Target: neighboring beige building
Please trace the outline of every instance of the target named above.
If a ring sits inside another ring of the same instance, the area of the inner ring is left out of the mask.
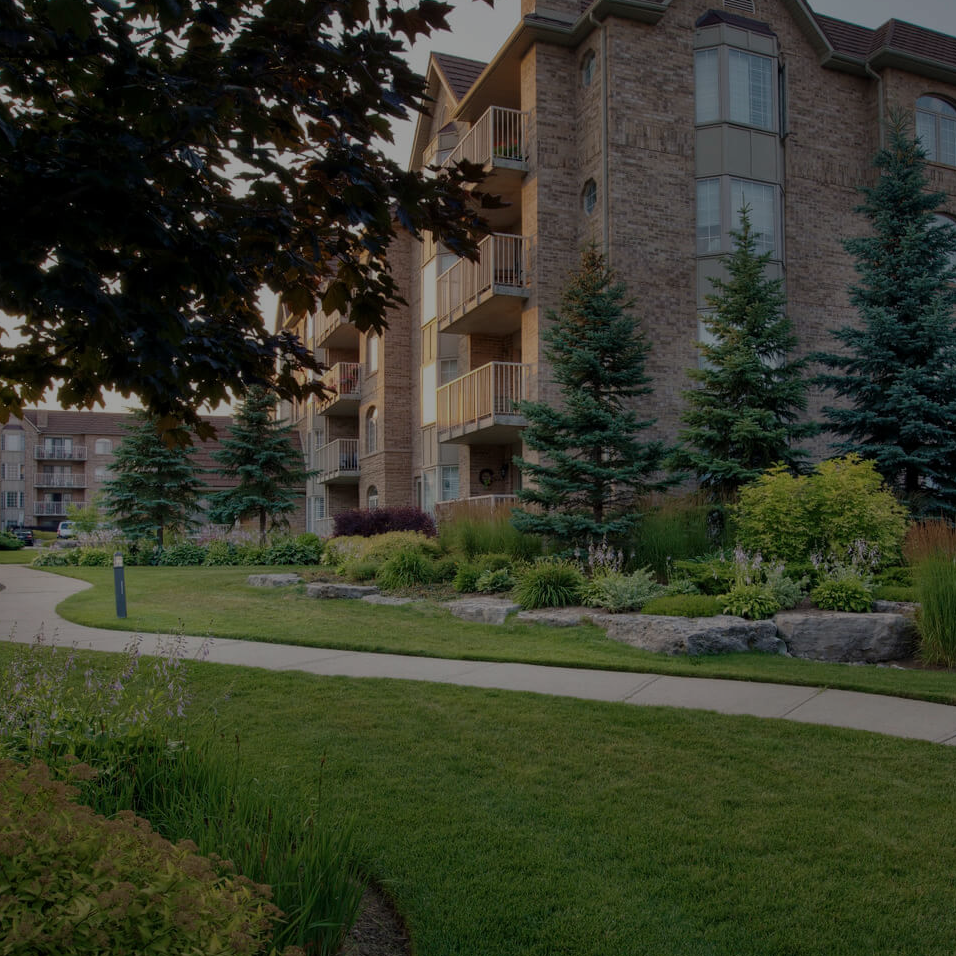
[[[109,478],[109,464],[125,433],[124,426],[132,421],[132,415],[85,411],[27,410],[22,419],[11,418],[0,430],[0,527],[23,525],[44,530],[56,530],[59,522],[67,518],[69,505],[83,506],[95,500],[103,482]],[[221,476],[210,454],[218,448],[218,441],[201,442],[196,440],[193,459],[200,471],[205,492],[219,491],[236,483]],[[205,416],[220,436],[224,436],[233,419],[226,416]],[[292,531],[304,530],[304,514],[300,511],[290,517]]]
[[[761,250],[771,251],[773,273],[783,277],[801,354],[834,347],[828,330],[857,320],[846,291],[856,275],[840,240],[866,230],[865,221],[854,212],[891,110],[911,116],[930,154],[930,183],[952,196],[943,214],[956,214],[956,39],[893,19],[876,31],[815,14],[802,0],[595,0],[522,0],[522,19],[489,65],[434,53],[427,74],[433,114],[419,121],[410,163],[415,168],[467,159],[485,166],[487,191],[500,194],[509,205],[488,215],[495,234],[481,242],[479,263],[459,261],[440,246],[403,236],[392,247],[392,269],[404,285],[408,308],[390,314],[388,331],[379,339],[361,335],[339,316],[311,316],[297,327],[330,366],[336,399],[294,410],[311,465],[320,472],[308,491],[308,527],[327,531],[328,517],[348,507],[415,504],[432,511],[443,500],[511,495],[521,479],[510,461],[522,448],[517,399],[556,401],[539,334],[585,244],[597,242],[627,285],[652,345],[647,369],[656,390],[642,402],[656,435],[673,440],[679,428],[686,369],[696,364],[710,277],[720,275],[741,204],[750,204]],[[825,398],[812,394],[810,415],[817,415]]]

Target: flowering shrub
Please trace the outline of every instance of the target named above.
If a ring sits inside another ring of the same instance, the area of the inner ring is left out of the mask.
[[[821,554],[812,555],[811,560],[816,570],[819,583],[811,592],[811,598],[816,606],[827,610],[861,612],[870,611],[876,586],[873,575],[880,562],[880,552],[863,540],[857,540],[840,556],[831,553],[825,559]]]
[[[643,568],[627,576],[618,570],[606,570],[598,573],[582,587],[582,602],[586,607],[603,608],[613,613],[639,610],[650,600],[663,594],[665,589],[657,583],[650,569]]]
[[[434,519],[428,514],[415,507],[392,507],[367,510],[359,509],[340,513],[334,517],[334,537],[351,536],[359,536],[366,537],[399,531],[409,531],[418,532],[429,537],[436,537],[436,530]]]
[[[581,568],[582,572],[591,577],[604,573],[621,573],[625,563],[625,557],[622,549],[616,550],[608,544],[606,534],[598,545],[594,545],[593,539],[589,542],[586,554],[579,548],[575,548],[573,552],[574,558]]]
[[[771,563],[765,562],[761,553],[749,554],[739,544],[734,552],[734,584],[724,597],[724,613],[740,616],[755,620],[769,617],[780,610],[794,607],[803,597],[805,581],[796,582],[787,575],[784,563],[779,561]]]

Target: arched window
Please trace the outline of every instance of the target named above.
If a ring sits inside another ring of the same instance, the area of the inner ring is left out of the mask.
[[[593,51],[588,51],[582,59],[580,69],[582,86],[586,88],[590,85],[594,78],[596,58]]]
[[[585,184],[582,194],[582,202],[584,210],[589,216],[596,209],[597,198],[597,188],[594,179],[589,179]]]
[[[96,455],[109,454],[112,452],[112,441],[108,439],[96,439],[94,450]]]
[[[377,486],[369,486],[367,493],[367,506],[368,510],[375,510],[378,506],[379,494],[378,496]]]
[[[923,96],[918,99],[916,105],[916,133],[929,160],[951,166],[956,166],[956,108],[945,100],[934,96]]]
[[[376,452],[378,448],[378,411],[374,406],[367,410],[365,421],[366,423],[366,453],[369,454]]]

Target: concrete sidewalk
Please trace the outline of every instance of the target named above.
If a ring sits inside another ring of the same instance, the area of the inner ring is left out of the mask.
[[[489,663],[347,651],[224,639],[214,640],[207,659],[212,662],[277,670],[297,670],[324,676],[382,677],[521,691],[639,705],[670,706],[836,726],[956,745],[956,707],[863,693],[741,681],[666,676],[508,663]],[[0,565],[0,635],[14,634],[17,641],[28,642],[40,631],[57,643],[104,651],[122,651],[134,632],[89,628],[67,622],[55,613],[57,603],[88,586],[85,582],[16,565]],[[157,636],[143,635],[142,652],[149,654],[156,649]],[[198,636],[185,638],[190,654],[199,650],[204,640]]]

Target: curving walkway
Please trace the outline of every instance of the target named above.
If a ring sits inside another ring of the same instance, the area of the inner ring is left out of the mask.
[[[277,670],[298,670],[323,676],[381,677],[520,691],[640,705],[681,707],[866,730],[894,736],[956,745],[956,707],[940,704],[847,691],[739,681],[629,673],[510,663],[489,663],[316,648],[216,638],[206,658],[212,662]],[[121,651],[134,633],[85,627],[65,621],[56,614],[57,603],[90,585],[85,582],[16,565],[0,565],[0,634],[28,643],[40,631],[60,644],[76,643],[80,648],[104,651]],[[157,635],[143,635],[143,653],[155,651]],[[191,654],[199,650],[204,640],[198,636],[185,638]]]

